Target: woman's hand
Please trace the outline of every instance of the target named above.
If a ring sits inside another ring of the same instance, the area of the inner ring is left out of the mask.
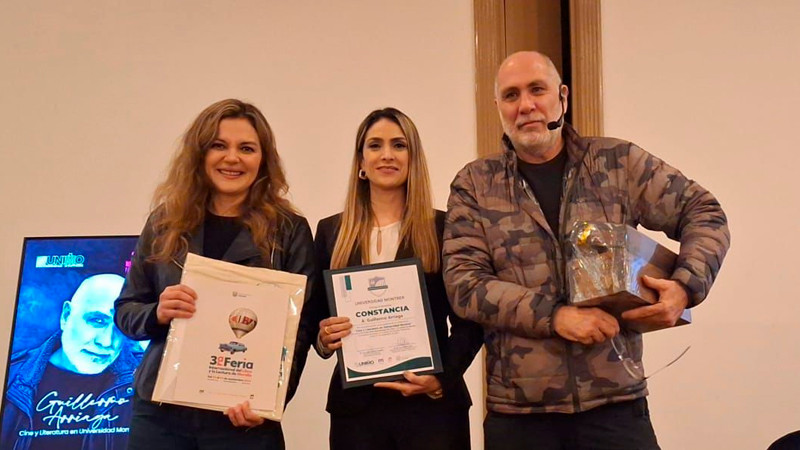
[[[196,309],[195,304],[197,296],[196,292],[188,286],[179,284],[167,287],[159,296],[158,305],[156,310],[157,320],[159,324],[166,325],[170,323],[173,318],[191,318]]]
[[[379,382],[374,384],[375,387],[391,389],[399,391],[406,397],[414,395],[427,394],[433,398],[438,398],[442,396],[442,387],[438,379],[432,375],[417,375],[409,371],[402,373],[407,381],[389,382]]]
[[[265,420],[264,418],[253,413],[249,405],[249,401],[244,402],[229,408],[224,412],[234,426],[241,427],[254,427],[263,424]]]
[[[330,317],[321,321],[319,325],[319,340],[323,347],[329,351],[333,351],[341,347],[342,345],[341,339],[349,335],[353,326],[348,317]]]

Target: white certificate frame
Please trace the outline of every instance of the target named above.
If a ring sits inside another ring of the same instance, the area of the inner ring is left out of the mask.
[[[418,375],[440,373],[443,369],[422,266],[418,258],[410,258],[390,262],[323,271],[329,305],[332,316],[349,316],[353,325],[352,333],[343,339],[343,345],[338,351],[338,367],[344,388],[371,385],[377,382],[402,380],[404,371],[410,370]]]

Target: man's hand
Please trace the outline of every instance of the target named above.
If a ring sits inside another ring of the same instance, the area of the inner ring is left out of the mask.
[[[635,308],[627,311],[622,314],[622,318],[627,321],[632,321],[661,328],[674,326],[687,306],[689,301],[687,293],[683,286],[680,282],[674,280],[653,278],[645,275],[642,279],[644,285],[657,291],[659,295],[658,303],[652,305]]]
[[[440,396],[441,385],[438,379],[432,375],[417,375],[407,370],[403,374],[407,381],[391,382],[379,382],[374,384],[375,387],[382,388],[393,389],[401,392],[404,397],[421,394],[429,394],[438,392]]]
[[[611,315],[596,307],[581,308],[574,306],[563,306],[557,310],[553,319],[554,331],[565,339],[587,345],[600,343],[617,335],[620,330],[617,320]]]

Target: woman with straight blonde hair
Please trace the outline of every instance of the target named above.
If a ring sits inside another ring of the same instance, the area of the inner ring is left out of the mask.
[[[334,371],[329,390],[327,409],[331,416],[330,443],[332,449],[470,449],[468,412],[471,402],[462,376],[482,344],[482,327],[454,316],[445,293],[441,270],[441,244],[445,213],[433,209],[427,166],[417,129],[406,115],[393,107],[372,111],[359,125],[344,212],[319,221],[315,241],[318,265],[324,269],[336,269],[412,257],[420,258],[425,274],[427,292],[444,368],[444,372],[434,375],[404,374],[405,381],[376,383],[376,385],[343,389],[339,371]],[[320,319],[316,350],[325,359],[342,346],[341,339],[351,333],[352,325],[348,317],[331,317],[323,289],[317,289],[309,304],[309,314],[315,314]],[[448,334],[448,316],[452,325]]]
[[[255,106],[238,100],[230,99],[214,103],[201,112],[183,136],[182,144],[172,161],[165,181],[156,189],[150,216],[139,239],[133,261],[121,294],[115,305],[115,322],[123,333],[134,340],[151,340],[141,364],[136,372],[129,449],[284,449],[284,443],[280,423],[263,420],[252,412],[246,402],[230,408],[225,413],[151,402],[153,392],[170,323],[175,318],[189,318],[202,305],[192,287],[180,284],[183,263],[188,252],[247,266],[268,268],[303,274],[313,280],[316,274],[311,233],[307,222],[284,197],[288,188],[271,128],[262,114]],[[288,401],[297,385],[307,354],[308,340],[301,324],[289,385]]]

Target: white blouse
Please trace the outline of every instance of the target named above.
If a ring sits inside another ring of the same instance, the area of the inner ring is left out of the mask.
[[[401,222],[398,222],[380,227],[373,227],[371,231],[369,251],[369,262],[372,264],[392,261],[394,260],[399,246]],[[378,252],[378,244],[380,241],[380,252]]]

